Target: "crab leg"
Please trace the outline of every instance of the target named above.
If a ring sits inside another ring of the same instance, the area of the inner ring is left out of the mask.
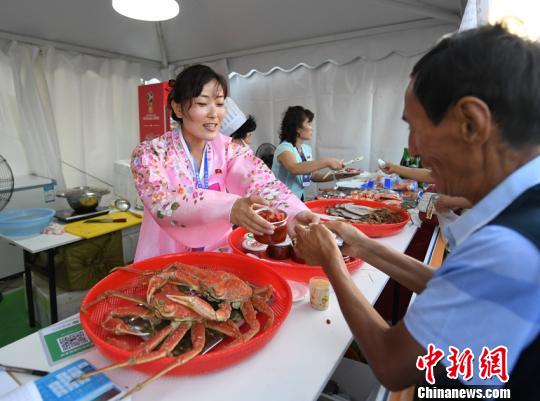
[[[147,270],[142,270],[131,267],[133,265],[119,266],[115,267],[109,271],[111,273],[118,270],[130,272],[136,274],[145,276],[150,275],[156,275],[164,272],[168,272],[178,268],[178,266],[175,262],[171,264],[166,266],[162,269],[154,270],[153,269]]]
[[[275,316],[274,313],[267,303],[261,298],[257,297],[253,297],[251,301],[256,310],[262,313],[267,316],[267,320],[266,321],[263,329],[264,331],[268,329],[273,325]]]
[[[159,332],[149,340],[141,345],[136,351],[135,355],[122,362],[116,363],[103,368],[86,373],[73,380],[80,380],[88,378],[94,375],[122,367],[141,364],[149,362],[172,355],[172,351],[181,340],[185,334],[191,327],[191,323],[183,323],[179,324],[174,322]],[[162,342],[163,344],[158,351],[152,351]]]
[[[126,294],[118,290],[106,290],[103,294],[92,301],[83,307],[81,307],[81,312],[85,313],[93,306],[98,303],[108,298],[115,297],[126,300],[149,307],[145,300],[137,297]]]
[[[196,291],[199,291],[200,284],[198,280],[188,273],[183,272],[179,270],[176,270],[172,272],[165,272],[154,276],[149,280],[147,294],[147,300],[149,304],[150,301],[155,292],[167,284],[172,283],[178,285],[183,285],[188,287]]]
[[[201,323],[195,323],[191,329],[191,340],[193,345],[192,349],[178,356],[174,362],[164,369],[146,380],[138,384],[126,393],[119,401],[142,389],[146,385],[159,378],[175,368],[189,361],[201,353],[205,343],[205,326]]]
[[[146,334],[134,329],[124,322],[120,317],[139,317],[148,321],[153,325],[157,321],[159,321],[151,311],[145,308],[138,306],[132,306],[128,307],[117,307],[108,312],[102,323],[104,329],[117,335],[129,334],[137,336],[143,336]]]
[[[214,310],[212,306],[201,298],[196,296],[182,295],[167,295],[167,298],[190,309],[209,320],[222,321],[226,321],[230,316],[232,308],[230,304],[225,302],[220,303],[218,309]]]
[[[229,337],[236,338],[241,337],[241,333],[237,325],[233,321],[229,320],[225,322],[207,321],[205,322],[205,326],[210,329],[217,331]]]
[[[246,331],[243,335],[227,345],[226,348],[230,348],[235,346],[241,343],[246,342],[256,335],[260,330],[260,324],[256,317],[256,312],[251,302],[247,301],[241,305],[241,310],[244,318],[249,327],[248,331]]]
[[[273,292],[273,287],[270,285],[269,285],[261,287],[257,287],[253,289],[253,296],[259,298],[261,298],[264,302],[268,302],[272,296]]]

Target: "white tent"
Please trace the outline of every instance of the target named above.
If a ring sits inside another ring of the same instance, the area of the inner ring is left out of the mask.
[[[406,143],[407,128],[401,121],[402,96],[412,64],[442,35],[458,28],[465,0],[272,0],[180,0],[180,16],[162,23],[140,22],[122,17],[113,10],[109,0],[4,0],[0,20],[0,153],[7,157],[16,175],[33,172],[55,178],[63,185],[95,184],[91,178],[60,162],[65,162],[109,182],[113,181],[113,161],[127,158],[138,141],[136,86],[145,78],[169,79],[184,65],[199,62],[209,63],[223,73],[230,74],[231,93],[244,112],[254,114],[258,121],[255,143],[276,142],[281,113],[288,105],[301,104],[315,111],[315,137],[312,144],[316,155],[349,158],[362,154],[367,157],[360,167],[373,168],[377,156],[396,161]]]

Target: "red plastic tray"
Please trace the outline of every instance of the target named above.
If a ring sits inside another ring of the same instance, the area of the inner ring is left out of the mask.
[[[318,276],[326,276],[321,266],[311,266],[299,263],[290,258],[282,260],[276,260],[267,256],[266,251],[259,260],[266,266],[270,268],[283,277],[289,280],[304,282],[308,282],[311,277]],[[231,232],[228,238],[229,245],[234,253],[247,256],[247,259],[256,260],[255,257],[248,256],[242,247],[242,243],[245,235],[248,231],[240,227]],[[362,263],[362,259],[354,259],[345,264],[350,272],[353,272],[357,270]]]
[[[345,203],[353,203],[358,205],[362,205],[375,208],[381,208],[385,207],[391,209],[398,210],[403,219],[401,222],[389,224],[373,224],[351,223],[357,228],[370,237],[381,237],[390,236],[399,233],[404,227],[410,219],[410,215],[407,211],[396,208],[377,201],[350,199],[322,199],[318,200],[309,201],[305,203],[313,212],[318,213],[326,214],[326,209],[335,205]]]
[[[266,268],[257,260],[248,260],[244,257],[231,254],[201,252],[195,253],[166,255],[148,259],[135,263],[129,266],[139,270],[159,269],[173,262],[180,262],[206,268],[230,272],[258,286],[271,284],[274,290],[273,301],[270,306],[275,315],[274,323],[268,330],[260,332],[248,342],[226,350],[219,344],[207,353],[196,357],[187,363],[176,368],[169,373],[173,375],[198,374],[225,368],[246,358],[260,349],[272,338],[287,316],[291,308],[292,298],[290,287],[284,279],[271,270]],[[87,313],[80,312],[82,327],[88,336],[102,353],[114,361],[123,361],[130,357],[132,353],[110,343],[111,334],[102,329],[100,323],[105,315],[112,307],[134,305],[130,302],[116,298],[110,298],[91,307]],[[109,289],[125,288],[131,279],[135,283],[140,283],[140,277],[135,273],[120,271],[116,271],[107,276],[90,289],[83,301],[84,306]],[[166,358],[159,360],[131,367],[135,369],[148,373],[157,373],[173,362],[175,358]],[[142,341],[130,336],[114,336],[134,345]],[[132,295],[143,296],[146,292],[146,286],[140,286],[132,292]],[[259,313],[257,315],[262,328],[267,317]]]

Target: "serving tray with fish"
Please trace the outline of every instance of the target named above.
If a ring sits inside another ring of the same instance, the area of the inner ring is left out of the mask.
[[[333,220],[342,221],[350,223],[370,237],[382,237],[396,234],[401,231],[410,219],[409,213],[404,210],[386,205],[383,203],[374,201],[350,199],[318,199],[320,200],[309,201],[305,203],[313,212],[318,214],[324,222]]]

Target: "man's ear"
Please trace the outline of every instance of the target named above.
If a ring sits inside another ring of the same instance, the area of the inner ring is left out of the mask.
[[[491,111],[486,103],[477,97],[471,96],[465,96],[458,101],[454,107],[455,116],[458,121],[462,138],[467,142],[471,143],[483,143],[487,141],[491,135],[493,126]]]

